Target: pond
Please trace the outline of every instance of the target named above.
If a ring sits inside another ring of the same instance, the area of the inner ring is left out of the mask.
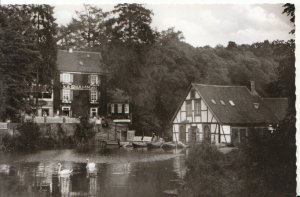
[[[176,151],[166,152],[160,149],[155,150],[124,148],[114,148],[99,151],[79,152],[73,149],[40,151],[32,153],[0,153],[0,196],[12,197],[29,196],[37,197],[46,196],[90,196],[113,197],[122,197],[126,196],[135,197],[156,197],[166,196],[164,190],[171,190],[178,187],[178,181],[183,178],[185,171],[185,167],[184,163],[185,157],[185,153]],[[62,165],[62,169],[73,169],[72,175],[67,176],[58,176],[58,165],[59,161]],[[91,162],[96,162],[96,170],[92,173],[88,173],[86,167],[86,160],[88,157]]]

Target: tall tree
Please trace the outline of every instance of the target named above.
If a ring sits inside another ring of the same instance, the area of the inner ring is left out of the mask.
[[[2,121],[6,119],[12,119],[16,117],[21,111],[26,109],[26,100],[24,99],[28,97],[28,91],[31,84],[34,78],[33,72],[32,71],[40,61],[40,57],[39,52],[35,50],[35,46],[32,44],[31,39],[13,29],[15,28],[11,26],[7,19],[8,19],[7,15],[0,13],[0,24],[1,28],[0,33],[0,100],[0,118]]]
[[[106,42],[106,36],[104,32],[105,30],[104,22],[108,14],[107,12],[103,12],[103,10],[92,5],[84,4],[84,11],[76,11],[76,17],[73,18],[70,24],[67,25],[67,27],[63,26],[59,27],[59,44],[61,48],[65,48],[74,47],[75,49],[94,50],[102,44]]]
[[[123,4],[119,4],[115,6],[112,12],[113,15],[116,15],[116,17],[111,18],[107,23],[108,28],[106,28],[112,32],[109,32],[112,36],[113,39],[118,41],[129,45],[133,45],[150,44],[154,42],[156,33],[152,29],[150,25],[152,21],[151,15],[153,14],[151,10],[147,9],[140,4],[129,4],[125,3]]]

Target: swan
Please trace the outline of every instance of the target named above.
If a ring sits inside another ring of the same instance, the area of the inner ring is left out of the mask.
[[[87,166],[86,167],[88,171],[94,171],[96,168],[95,169],[96,165],[94,162],[89,162],[89,159],[85,159],[87,160]]]
[[[62,165],[60,164],[62,163],[58,163],[58,168],[59,166],[58,173],[60,175],[68,175],[72,173],[73,171],[73,169],[70,170],[68,169],[61,170]]]

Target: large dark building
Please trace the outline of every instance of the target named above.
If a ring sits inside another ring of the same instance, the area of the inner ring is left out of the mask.
[[[106,105],[106,93],[105,74],[104,67],[100,53],[94,52],[73,51],[71,50],[67,51],[59,50],[57,57],[57,68],[59,72],[59,77],[54,82],[54,114],[59,115],[73,117],[77,117],[88,114],[92,117],[96,117],[100,115],[105,115],[107,110]]]

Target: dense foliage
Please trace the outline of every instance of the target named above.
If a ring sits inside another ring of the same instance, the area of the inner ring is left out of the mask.
[[[56,71],[56,41],[54,37],[56,33],[56,26],[55,19],[53,17],[53,7],[46,5],[9,5],[5,6],[0,6],[0,24],[1,28],[0,33],[0,77],[0,120],[13,119],[18,114],[26,109],[25,98],[28,98],[28,93],[33,83],[36,83],[46,85],[50,85]]]

